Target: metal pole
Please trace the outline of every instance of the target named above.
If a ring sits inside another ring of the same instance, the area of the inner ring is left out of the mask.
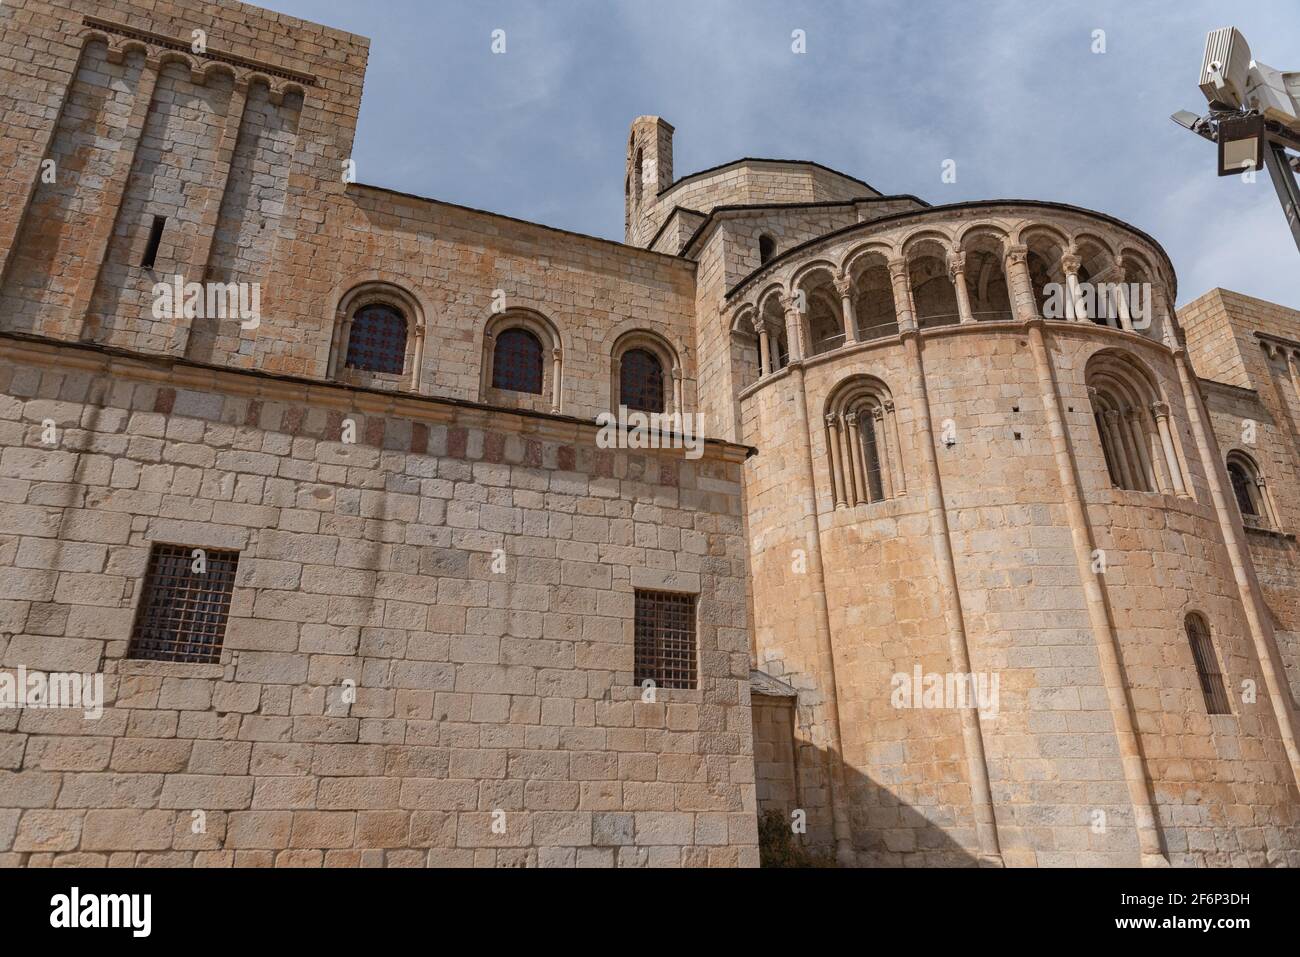
[[[1281,144],[1266,140],[1264,153],[1264,157],[1296,244],[1300,249],[1300,187],[1292,170],[1289,157]]]

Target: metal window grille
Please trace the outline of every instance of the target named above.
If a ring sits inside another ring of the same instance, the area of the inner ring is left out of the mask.
[[[1222,675],[1220,671],[1207,624],[1199,615],[1193,614],[1186,617],[1186,631],[1192,651],[1198,676],[1204,696],[1207,714],[1230,714],[1231,710]]]
[[[525,329],[512,328],[497,335],[494,350],[492,387],[496,389],[541,395],[543,390],[543,366],[542,345],[535,335]]]
[[[620,363],[620,403],[630,410],[657,413],[664,412],[664,372],[661,362],[651,352],[633,348],[622,355]]]
[[[407,319],[398,309],[385,304],[374,304],[355,312],[349,332],[346,365],[357,370],[400,375],[404,372],[407,342]]]
[[[649,678],[658,689],[695,689],[697,681],[696,596],[659,592],[637,591],[635,597],[635,682],[639,685]]]
[[[196,573],[193,547],[155,543],[151,553],[128,652],[129,658],[191,663],[219,663],[238,561],[238,551],[203,550],[203,570]]]

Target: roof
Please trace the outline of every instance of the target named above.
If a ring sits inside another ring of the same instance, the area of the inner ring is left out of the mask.
[[[880,195],[880,191],[858,178],[813,161],[801,160],[745,157],[692,173],[682,177],[658,193],[660,198],[687,181],[712,174],[734,166],[751,163],[767,163],[805,166],[820,169],[861,185],[877,195]]]
[[[1176,287],[1177,275],[1169,255],[1162,245],[1150,235],[1134,225],[1102,212],[1065,203],[1040,200],[1010,199],[992,199],[967,201],[906,211],[851,225],[826,233],[790,248],[757,268],[740,280],[723,296],[728,301],[758,276],[785,260],[821,243],[855,231],[869,229],[915,217],[966,210],[1005,206],[1016,206],[1051,209],[1089,216],[1122,228],[1141,238],[1161,255],[1175,285],[1170,292],[1170,300],[1176,300]]]
[[[771,697],[796,698],[799,694],[794,687],[760,670],[750,669],[750,686],[752,695],[762,695]]]

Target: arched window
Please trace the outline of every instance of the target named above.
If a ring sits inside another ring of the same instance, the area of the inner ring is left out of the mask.
[[[776,245],[775,241],[771,236],[763,235],[759,239],[759,253],[760,265],[765,264],[772,259],[775,253]]]
[[[1088,363],[1086,378],[1097,432],[1111,484],[1116,488],[1134,491],[1185,494],[1187,489],[1177,451],[1177,435],[1170,422],[1170,407],[1160,400],[1148,375],[1132,360],[1118,353],[1106,350],[1093,356]]]
[[[555,413],[562,412],[563,353],[559,331],[549,318],[534,310],[519,308],[490,316],[483,329],[482,358],[480,369],[480,401],[493,405]]]
[[[398,308],[385,303],[375,303],[357,310],[352,317],[349,331],[345,364],[348,368],[385,374],[400,375],[404,372],[408,337],[408,326],[406,318]]]
[[[1208,714],[1231,714],[1231,707],[1207,623],[1199,613],[1193,612],[1185,617],[1185,628]]]
[[[493,359],[492,388],[502,390],[539,395],[543,392],[544,368],[542,345],[538,338],[528,330],[516,327],[505,330],[497,336]]]
[[[856,377],[837,389],[828,404],[825,418],[829,468],[835,507],[846,508],[882,501],[903,494],[906,489],[898,451],[899,447],[894,405],[884,384],[870,377]]]
[[[643,166],[643,150],[638,148],[635,155],[634,170],[633,174],[634,178],[633,186],[634,192],[634,204],[636,208],[640,207],[642,200],[644,171]]]
[[[647,329],[636,329],[621,333],[610,346],[611,366],[610,402],[612,410],[622,406],[630,410],[651,413],[671,413],[683,411],[681,390],[683,385],[681,368],[675,348],[660,333]]]
[[[375,276],[356,285],[341,295],[335,308],[335,322],[331,338],[326,373],[329,378],[355,385],[391,391],[407,389],[418,392],[420,388],[425,322],[424,308],[416,296],[391,281]]]
[[[665,412],[664,368],[658,357],[645,349],[635,348],[624,352],[619,365],[620,383],[620,404],[631,410],[655,413]]]
[[[1274,515],[1265,484],[1254,461],[1243,452],[1235,451],[1229,454],[1227,461],[1227,472],[1244,526],[1258,528],[1275,526]]]
[[[1256,502],[1257,490],[1241,464],[1236,462],[1229,462],[1227,467],[1236,499],[1243,518],[1259,516],[1260,510]]]

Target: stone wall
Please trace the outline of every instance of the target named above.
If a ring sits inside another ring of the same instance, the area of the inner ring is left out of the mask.
[[[401,865],[736,865],[757,863],[748,689],[749,658],[740,480],[742,449],[712,443],[703,457],[598,449],[590,424],[336,389],[307,388],[258,377],[107,355],[93,349],[4,341],[0,361],[0,487],[3,491],[0,661],[4,668],[105,673],[107,707],[99,721],[65,710],[0,711],[0,861],[6,864]],[[171,664],[129,659],[126,652],[152,542],[239,551],[238,575],[220,664]],[[632,680],[633,594],[638,587],[697,594],[700,673],[698,691],[660,689],[650,704]],[[348,418],[357,424],[356,444],[337,441]],[[42,446],[46,419],[59,431],[54,447]]]

